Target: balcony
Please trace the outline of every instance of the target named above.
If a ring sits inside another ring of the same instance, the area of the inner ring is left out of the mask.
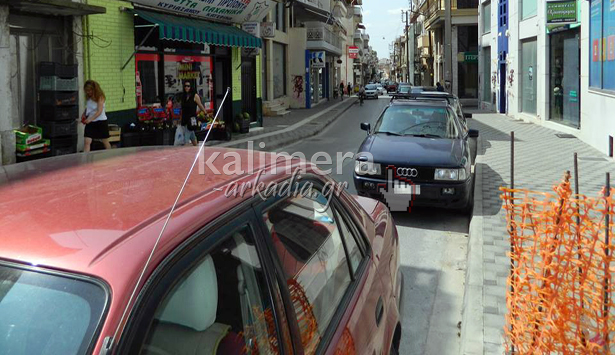
[[[362,22],[363,20],[362,8],[359,6],[353,6],[353,11],[355,18],[358,22]]]
[[[307,33],[307,49],[314,51],[325,51],[337,56],[341,56],[343,52],[340,36],[322,24],[318,27],[318,23],[306,23]]]
[[[333,15],[337,18],[347,18],[349,14],[348,9],[344,1],[342,0],[335,0],[334,2],[333,11]]]
[[[354,41],[355,45],[358,45],[361,49],[362,47],[363,40],[363,36],[362,32],[357,30],[354,34]]]
[[[429,47],[429,37],[427,34],[423,34],[417,37],[417,47],[420,49]]]

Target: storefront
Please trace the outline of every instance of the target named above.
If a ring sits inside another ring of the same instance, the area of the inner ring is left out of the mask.
[[[263,43],[260,39],[232,25],[227,25],[141,9],[137,7],[134,11],[135,17],[135,43],[137,50],[135,56],[135,76],[137,96],[137,112],[146,112],[145,108],[162,108],[168,118],[178,118],[179,99],[184,89],[184,82],[189,81],[201,98],[209,116],[213,116],[221,106],[227,89],[231,87],[231,92],[220,112],[219,121],[227,132],[227,140],[231,131],[243,131],[244,124],[262,125],[262,111],[258,101],[261,90],[257,90],[260,65],[260,49]]]
[[[79,117],[80,89],[83,79],[82,74],[78,67],[82,33],[81,20],[83,15],[104,13],[106,8],[71,2],[63,2],[44,0],[33,1],[29,0],[15,1],[8,0],[0,3],[0,42],[6,45],[0,47],[0,119],[1,163],[7,164],[18,161],[75,152],[77,148],[78,136],[78,127],[75,121]],[[22,145],[16,144],[14,129],[19,129],[26,125],[45,126],[40,137],[45,138],[31,145]],[[62,130],[62,137],[58,136]],[[57,104],[60,100],[62,105]]]
[[[581,79],[579,75],[581,58],[580,49],[580,7],[577,0],[567,1],[547,2],[547,29],[549,45],[549,104],[549,120],[575,128],[580,128],[580,110],[581,106],[580,87]]]
[[[537,38],[522,41],[520,45],[521,53],[521,59],[520,64],[521,68],[520,73],[520,102],[519,111],[534,116],[537,114],[537,83],[538,79],[537,70]]]

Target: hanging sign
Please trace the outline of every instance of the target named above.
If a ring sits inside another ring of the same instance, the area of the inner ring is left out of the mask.
[[[255,21],[261,21],[275,3],[273,0],[209,0],[205,1],[201,0],[132,0],[133,3],[144,5],[157,9],[161,11],[189,15],[206,19],[232,23],[241,23]]]
[[[324,68],[326,67],[325,62],[325,54],[324,50],[319,52],[312,52],[311,55],[311,67],[314,68]]]
[[[246,32],[256,37],[260,38],[261,34],[260,22],[244,22],[242,25],[242,29]]]
[[[350,59],[354,59],[358,58],[359,50],[360,49],[356,46],[349,46],[348,49],[348,55]]]
[[[275,23],[273,22],[265,22],[261,23],[261,34],[262,38],[274,38],[275,36]]]

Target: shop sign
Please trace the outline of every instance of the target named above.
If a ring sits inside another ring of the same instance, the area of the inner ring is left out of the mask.
[[[274,38],[275,36],[275,23],[273,22],[265,22],[261,23],[261,34],[262,38]]]
[[[261,20],[269,11],[273,4],[277,4],[272,0],[169,0],[132,0],[133,3],[144,5],[163,11],[193,16],[211,20],[234,23],[242,23]]]
[[[555,25],[572,24],[577,22],[577,0],[567,0],[563,1],[559,0],[557,1],[547,1],[546,3],[547,25]]]
[[[311,54],[311,58],[310,63],[312,68],[324,68],[326,67],[325,58],[325,54],[324,50],[319,52],[312,52]]]
[[[246,22],[242,24],[242,29],[246,32],[256,37],[260,38],[261,35],[260,30],[260,23],[258,22]]]
[[[359,52],[359,48],[356,46],[349,46],[348,49],[348,55],[350,59],[357,59],[358,57]]]
[[[478,52],[459,52],[457,57],[458,61],[458,62],[467,63],[478,63]]]

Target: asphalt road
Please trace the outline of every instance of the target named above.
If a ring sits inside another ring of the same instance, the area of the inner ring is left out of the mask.
[[[394,216],[400,237],[401,259],[401,267],[405,280],[403,319],[402,324],[403,330],[400,354],[459,354],[459,332],[458,325],[461,320],[462,303],[466,265],[467,247],[467,236],[469,225],[469,217],[459,212],[434,209],[415,209],[410,213],[395,213]],[[322,169],[333,169],[331,174],[336,180],[349,182],[349,193],[356,193],[352,179],[354,164],[352,159],[344,160],[340,174],[337,170],[338,153],[356,153],[367,132],[360,130],[360,122],[369,122],[373,126],[379,115],[389,102],[389,97],[382,97],[378,100],[366,100],[363,106],[354,105],[319,135],[278,150],[290,153],[302,152],[308,160],[319,152],[327,152],[332,158],[332,164],[318,164]]]

